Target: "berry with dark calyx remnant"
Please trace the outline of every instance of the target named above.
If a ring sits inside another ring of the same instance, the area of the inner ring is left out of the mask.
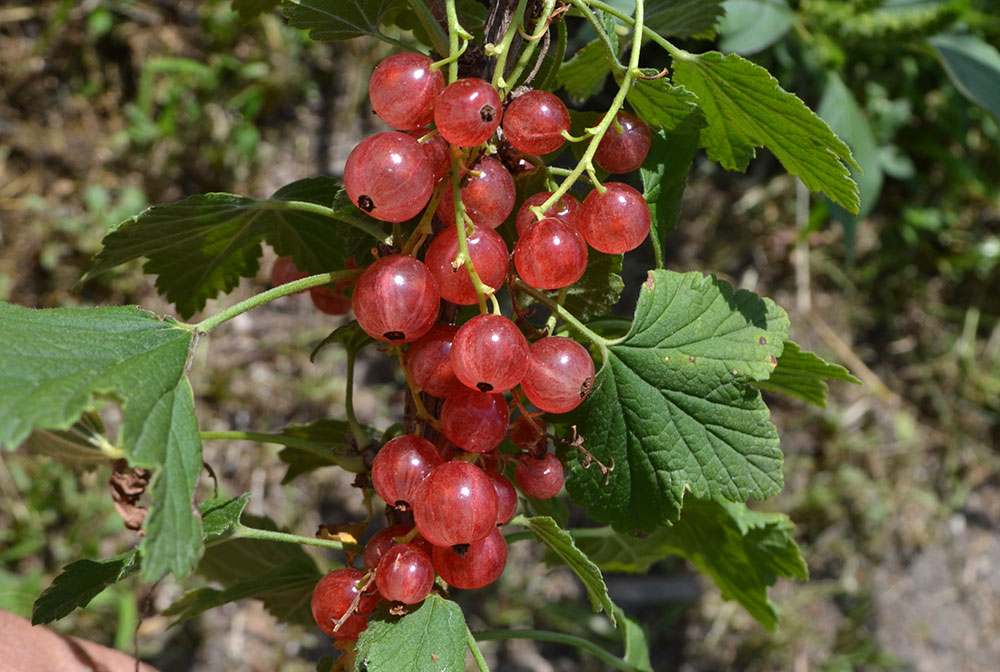
[[[578,220],[580,230],[589,245],[599,251],[609,254],[621,254],[636,248],[643,242],[648,235],[651,225],[651,214],[647,203],[639,192],[627,184],[612,182],[604,184],[605,192],[601,194],[596,188],[585,199],[580,210]]]
[[[479,301],[474,286],[464,263],[456,268],[453,263],[460,251],[457,227],[451,226],[437,234],[427,249],[424,262],[436,279],[442,299],[460,305],[471,305]],[[482,283],[495,290],[501,287],[507,275],[509,254],[503,238],[493,229],[482,226],[475,226],[471,233],[465,233],[469,256]]]
[[[608,172],[617,174],[628,173],[638,169],[643,164],[651,146],[651,135],[649,127],[641,120],[624,111],[619,111],[616,119],[618,124],[612,124],[601,140],[594,156],[594,162]]]
[[[387,503],[403,510],[411,507],[416,489],[427,476],[444,462],[434,445],[424,438],[414,435],[404,435],[395,438],[385,444],[377,454],[372,469],[372,483],[377,494]]]
[[[401,343],[414,341],[429,331],[436,321],[440,307],[440,295],[435,278],[423,263],[407,255],[396,254],[380,258],[365,270],[358,279],[352,297],[355,316],[362,329],[376,340],[392,343]]]
[[[391,222],[403,222],[420,214],[430,200],[434,182],[432,170],[424,149],[412,136],[397,132],[385,132],[373,135],[360,142],[350,153],[344,168],[344,185],[351,202],[362,211],[379,220]]]
[[[529,365],[528,370],[521,382],[521,387],[530,402],[543,411],[551,413],[566,413],[579,406],[592,389],[595,372],[593,361],[586,349],[574,340],[562,337],[546,337],[534,342],[529,349]]]
[[[472,168],[469,175],[464,176],[461,181],[461,198],[467,214],[474,224],[490,228],[497,228],[513,210],[516,200],[516,188],[512,177],[502,163],[493,157],[488,156],[478,161]],[[455,226],[454,198],[452,184],[446,184],[435,214],[444,222],[451,226]]]
[[[469,544],[468,549],[458,549],[434,546],[432,558],[435,569],[444,581],[453,587],[463,589],[478,589],[493,583],[502,575],[507,559],[507,547],[506,542],[499,528],[494,528],[493,532],[483,540]]]
[[[352,568],[343,568],[332,571],[320,580],[314,590],[311,603],[312,613],[317,624],[324,633],[336,639],[356,639],[362,631],[367,628],[367,614],[374,610],[380,600],[379,594],[375,592],[360,594],[359,583],[364,577],[364,573]],[[336,627],[338,622],[350,610],[355,599],[359,599],[355,612],[350,614],[340,627]]]
[[[496,491],[491,481],[479,467],[464,461],[452,461],[437,467],[418,487],[413,504],[414,519],[421,535],[434,546],[449,546],[469,544],[484,538],[495,529],[497,519],[498,503]]]
[[[587,243],[574,225],[555,218],[546,218],[529,226],[516,244],[514,252],[515,267],[519,276],[528,284],[539,289],[559,289],[570,286],[582,277],[586,269],[588,257]]]
[[[463,386],[461,390],[451,395],[446,399],[441,411],[441,430],[452,443],[468,452],[483,453],[491,451],[499,445],[506,434],[509,423],[509,409],[503,395],[484,393]]]
[[[400,602],[404,604],[415,604],[426,598],[433,586],[435,572],[431,559],[422,549],[413,544],[405,543],[396,545],[387,550],[380,560],[376,569],[375,582],[379,592],[383,598],[392,602]]]
[[[441,134],[450,144],[462,147],[473,147],[481,144],[491,137],[500,125],[502,113],[501,101],[497,92],[488,81],[476,78],[465,78],[456,81],[446,87],[436,98],[434,108],[434,123]]]
[[[442,72],[430,69],[433,62],[429,57],[418,53],[401,53],[386,58],[375,68],[369,83],[369,94],[374,111],[386,124],[398,130],[407,131],[425,127],[433,121],[433,110],[435,99],[446,86]]]
[[[433,396],[443,399],[465,387],[455,376],[451,365],[450,354],[453,340],[458,326],[437,324],[426,334],[412,343],[406,355],[407,366],[414,381],[421,390]]]
[[[515,469],[515,480],[518,486],[528,496],[539,500],[549,499],[557,495],[562,488],[564,471],[562,464],[556,456],[547,452],[541,460],[530,456],[522,456],[519,463]]]
[[[459,380],[467,386],[483,392],[500,393],[510,390],[517,386],[527,369],[528,343],[518,327],[509,319],[500,315],[487,314],[475,316],[460,327],[454,338],[451,353],[452,367]]]
[[[518,237],[523,236],[525,230],[532,224],[539,221],[530,208],[542,205],[554,192],[548,191],[537,193],[527,198],[522,204],[518,210],[515,221]],[[581,204],[573,195],[566,193],[559,200],[544,213],[545,217],[559,219],[577,227],[577,214]]]
[[[570,117],[565,105],[558,97],[548,91],[534,90],[521,95],[510,102],[505,110],[502,124],[505,137],[515,149],[528,154],[548,154],[560,148],[565,142],[562,131],[569,132],[571,125]]]

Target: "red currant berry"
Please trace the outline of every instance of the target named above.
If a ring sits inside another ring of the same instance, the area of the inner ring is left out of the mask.
[[[571,339],[560,337],[547,337],[538,340],[530,346],[528,371],[521,383],[522,390],[531,402],[541,410],[551,413],[566,413],[579,406],[592,389],[595,371],[593,361],[585,347]]]
[[[407,131],[423,127],[432,122],[434,101],[446,85],[442,72],[430,69],[433,62],[428,56],[417,53],[400,53],[383,60],[375,69],[369,82],[369,94],[374,111],[389,126],[398,130]]]
[[[617,115],[617,124],[620,130],[613,124],[607,131],[598,146],[594,158],[596,164],[609,172],[618,174],[632,172],[640,167],[648,154],[651,144],[651,135],[649,127],[642,121],[627,112],[619,111]]]
[[[423,148],[432,176],[433,182],[436,183],[446,175],[450,173],[451,163],[451,150],[449,144],[436,132],[429,138],[418,144]],[[430,131],[424,130],[412,131],[408,134],[417,139],[424,137]]]
[[[423,391],[435,397],[444,398],[464,388],[463,384],[455,377],[450,360],[450,355],[453,339],[458,327],[450,325],[435,325],[427,334],[412,343],[406,355],[408,369],[418,387]]]
[[[351,202],[364,212],[379,220],[391,222],[401,222],[413,218],[423,210],[430,199],[434,183],[431,166],[428,161],[424,150],[415,139],[406,134],[394,132],[384,132],[368,137],[356,146],[347,159],[344,171],[344,185]]]
[[[498,503],[496,491],[490,480],[479,467],[464,461],[453,461],[441,465],[430,474],[417,489],[413,510],[415,523],[421,534],[427,541],[436,546],[449,546],[467,544],[486,538],[496,527]]]
[[[415,604],[427,597],[433,585],[435,573],[431,559],[423,550],[412,544],[397,544],[388,550],[381,559],[377,567],[375,580],[378,591],[383,598],[392,602],[400,602],[404,604]]]
[[[451,225],[437,234],[427,249],[424,262],[437,281],[441,296],[444,300],[461,305],[473,305],[478,299],[476,292],[464,263],[456,268],[453,263],[460,252],[457,228]],[[471,234],[467,233],[466,237],[469,255],[482,283],[494,289],[501,287],[507,274],[509,253],[502,237],[493,229],[482,226],[474,226]]]
[[[333,315],[342,315],[347,313],[351,308],[352,302],[350,298],[344,295],[342,291],[329,288],[324,286],[310,288],[310,297],[313,304],[317,310],[326,314]]]
[[[648,205],[640,193],[631,186],[621,183],[612,182],[604,185],[607,190],[602,194],[595,189],[585,198],[579,213],[579,228],[588,244],[596,250],[610,254],[619,254],[637,248],[648,235],[651,225],[651,217]]]
[[[300,271],[297,267],[291,257],[281,257],[276,259],[271,269],[270,280],[272,286],[277,287],[306,277],[310,274]]]
[[[514,259],[518,275],[528,284],[539,289],[559,289],[573,284],[583,276],[586,268],[588,256],[587,244],[583,237],[573,225],[555,218],[545,218],[528,227],[515,246]]]
[[[321,630],[328,635],[336,639],[356,639],[361,632],[367,628],[367,614],[374,610],[380,599],[378,593],[363,594],[355,612],[351,614],[338,629],[335,624],[348,612],[359,593],[358,583],[364,576],[361,571],[351,568],[345,568],[332,571],[320,580],[313,592],[311,606],[314,619]]]
[[[548,444],[548,439],[545,433],[546,423],[534,416],[519,415],[512,425],[509,434],[510,442],[526,451],[534,453],[540,453],[545,450]]]
[[[511,390],[519,383],[527,369],[528,344],[524,336],[513,322],[504,316],[488,314],[474,317],[460,327],[454,338],[451,356],[453,369],[459,380],[467,386],[483,392],[501,393]]]
[[[476,163],[471,172],[462,179],[461,194],[463,204],[469,217],[476,225],[495,229],[512,213],[516,200],[516,188],[512,177],[500,161],[492,157],[485,157]],[[454,198],[451,184],[447,184],[435,213],[442,221],[451,226],[455,226]]]
[[[440,420],[443,434],[457,446],[469,452],[482,453],[489,452],[498,446],[506,434],[509,423],[509,410],[502,394],[483,393],[463,386],[462,390],[448,397],[442,407]]]
[[[438,130],[450,144],[462,147],[473,147],[483,143],[496,131],[500,124],[502,112],[501,102],[497,92],[487,81],[476,78],[467,78],[458,80],[446,87],[436,99],[434,109],[434,121]]]
[[[417,487],[435,468],[444,463],[435,446],[426,439],[415,435],[403,435],[388,442],[379,451],[372,466],[372,480],[375,491],[386,503],[403,510],[410,508]]]
[[[510,521],[516,513],[518,504],[518,500],[516,490],[513,484],[503,475],[491,470],[483,470],[492,483],[496,491],[498,499],[498,516],[496,524],[500,526],[504,525]]]
[[[375,569],[385,552],[398,544],[395,537],[405,537],[413,528],[402,525],[395,525],[384,528],[373,535],[366,545],[363,558],[365,571],[371,571]],[[429,555],[432,551],[432,545],[421,537],[418,536],[408,543],[415,545]]]
[[[518,97],[509,103],[504,112],[503,123],[504,135],[515,149],[528,154],[547,154],[560,148],[565,142],[562,131],[569,132],[571,126],[570,117],[566,107],[558,97],[548,91],[532,90]]]
[[[353,295],[353,309],[359,324],[364,331],[377,340],[393,343],[411,342],[421,337],[434,325],[439,312],[440,294],[435,279],[423,263],[407,255],[396,254],[382,257],[366,269],[358,279]]]
[[[518,486],[528,496],[539,500],[549,499],[557,495],[563,484],[563,465],[555,455],[548,453],[540,459],[529,456],[523,456],[515,470],[515,480]]]
[[[525,200],[518,210],[515,220],[518,238],[523,236],[525,230],[532,224],[539,221],[530,208],[540,206],[553,194],[550,190],[532,195]],[[572,194],[565,194],[552,206],[544,213],[546,218],[554,218],[562,220],[574,226],[577,226],[577,219],[580,203]]]
[[[502,575],[507,559],[507,547],[505,539],[497,527],[493,532],[483,540],[473,543],[461,554],[454,549],[435,546],[432,556],[434,568],[444,581],[453,587],[463,589],[476,589],[484,587],[496,581]]]

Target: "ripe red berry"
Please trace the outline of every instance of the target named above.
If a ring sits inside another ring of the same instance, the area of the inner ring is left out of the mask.
[[[573,284],[582,277],[586,269],[588,255],[587,244],[583,237],[573,225],[555,218],[546,218],[529,226],[515,246],[514,259],[518,275],[528,284],[539,289],[559,289]]]
[[[424,438],[414,435],[403,435],[391,440],[379,450],[372,467],[372,480],[375,491],[385,502],[403,510],[410,508],[417,487],[434,469],[442,464],[443,460],[434,445]]]
[[[355,612],[351,614],[338,629],[336,624],[348,611],[359,593],[358,583],[364,576],[361,571],[351,568],[343,568],[332,571],[320,580],[313,592],[311,606],[314,619],[321,630],[328,635],[336,639],[356,639],[361,632],[367,628],[367,614],[374,610],[380,599],[378,593],[373,591],[362,595]]]
[[[291,257],[281,257],[276,259],[271,269],[270,276],[270,281],[272,286],[277,287],[309,276],[309,274],[298,269]]]
[[[498,499],[498,512],[497,525],[501,526],[507,523],[513,518],[517,511],[518,501],[516,490],[513,484],[506,477],[499,473],[487,469],[483,471],[491,481],[496,491]]]
[[[551,190],[537,193],[527,198],[519,208],[515,220],[518,238],[523,236],[525,230],[532,224],[539,221],[529,208],[541,206],[552,194]],[[567,193],[544,213],[546,218],[554,218],[562,220],[577,227],[577,219],[580,203],[573,195]]]
[[[455,226],[450,226],[437,234],[427,249],[424,262],[437,281],[441,296],[444,300],[461,305],[472,305],[478,301],[476,292],[464,263],[456,268],[453,263],[459,253],[458,231]],[[501,287],[507,274],[509,253],[502,237],[493,229],[482,226],[475,226],[471,234],[467,233],[466,238],[470,257],[483,284],[494,289]]]
[[[528,154],[547,154],[560,148],[565,142],[562,131],[568,132],[571,126],[570,117],[565,105],[558,97],[548,91],[534,90],[521,95],[510,102],[504,112],[503,123],[504,135],[515,149]]]
[[[347,313],[351,308],[352,303],[351,298],[347,297],[341,290],[334,289],[324,286],[314,287],[309,290],[312,303],[318,311],[331,315],[342,315]]]
[[[489,536],[478,542],[473,543],[461,554],[454,549],[435,546],[432,556],[434,568],[444,581],[453,587],[463,589],[476,589],[484,587],[494,582],[502,575],[507,559],[507,547],[505,539],[499,529],[495,528]]]
[[[428,161],[424,150],[412,136],[396,132],[385,132],[370,136],[357,145],[348,157],[344,170],[344,185],[351,202],[364,212],[379,220],[393,222],[401,222],[413,218],[422,211],[430,199],[434,183],[431,166]]]
[[[641,120],[626,112],[620,110],[616,116],[620,132],[614,124],[609,128],[599,144],[593,159],[597,165],[611,173],[627,173],[638,169],[645,160],[651,145],[651,135],[649,127]]]
[[[476,78],[465,78],[456,81],[446,87],[436,99],[434,109],[434,122],[439,131],[449,143],[462,147],[473,147],[483,143],[496,131],[500,124],[502,112],[501,102],[498,93],[487,81]]]
[[[521,380],[527,369],[528,343],[518,327],[508,318],[498,315],[487,314],[475,316],[459,328],[455,336],[451,353],[452,367],[459,380],[467,386],[483,392],[501,393],[513,389]]]
[[[455,376],[451,364],[450,355],[453,339],[458,327],[450,325],[435,325],[429,332],[411,344],[406,356],[407,367],[417,386],[423,391],[435,397],[445,398],[465,387]]]
[[[515,480],[518,486],[527,495],[535,499],[549,499],[558,494],[563,484],[563,466],[557,457],[548,452],[543,458],[539,459],[529,456],[522,456],[515,470]]]
[[[496,228],[512,213],[516,200],[516,188],[512,177],[500,161],[492,157],[485,157],[474,165],[470,174],[463,177],[461,184],[461,195],[463,204],[470,219],[478,226]],[[437,216],[445,223],[454,226],[455,220],[453,190],[451,184],[447,184],[436,211]]]
[[[398,544],[395,537],[405,537],[413,528],[403,525],[394,525],[383,529],[375,533],[365,546],[363,559],[365,571],[371,571],[375,569],[385,552]],[[431,544],[418,535],[409,543],[415,545],[429,555],[432,550]]]
[[[440,296],[436,281],[423,263],[407,255],[396,254],[382,257],[366,269],[358,279],[353,295],[353,309],[359,324],[365,332],[374,338],[383,342],[400,343],[414,341],[430,330],[438,317]]]
[[[545,337],[530,345],[528,371],[521,382],[522,389],[530,401],[541,410],[551,413],[566,413],[579,406],[592,389],[595,371],[593,361],[585,348],[572,339],[560,337]]]
[[[491,451],[498,446],[506,434],[509,423],[509,410],[502,394],[483,393],[463,386],[461,390],[448,397],[442,407],[440,419],[443,433],[452,443],[469,452],[483,453]]]
[[[587,243],[596,250],[610,254],[620,254],[636,248],[646,239],[651,226],[651,217],[648,205],[640,193],[628,184],[611,182],[604,185],[607,189],[602,195],[596,188],[585,198],[579,213],[579,228]]]
[[[498,503],[496,491],[490,480],[479,467],[464,461],[446,462],[434,470],[417,489],[413,510],[415,523],[422,536],[434,546],[449,546],[467,544],[483,539],[496,527]]]
[[[375,582],[381,596],[387,600],[407,604],[415,604],[427,597],[433,585],[435,574],[431,559],[423,550],[412,544],[397,544],[388,550],[382,557],[377,566]]]
[[[427,56],[417,53],[401,53],[386,58],[375,68],[369,83],[369,94],[374,111],[386,124],[398,130],[407,131],[423,127],[432,122],[434,101],[446,85],[442,72],[431,70],[432,60]]]
[[[451,161],[451,148],[440,134],[436,133],[419,144],[423,149],[432,175],[432,179],[435,184],[446,175],[450,173]],[[413,137],[419,140],[429,132],[426,128],[408,133]]]

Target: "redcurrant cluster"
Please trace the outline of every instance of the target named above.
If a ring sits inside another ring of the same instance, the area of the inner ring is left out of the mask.
[[[589,248],[616,255],[636,248],[650,232],[650,211],[641,194],[625,183],[598,184],[581,202],[568,192],[540,211],[556,192],[546,191],[526,197],[515,215],[516,242],[512,256],[497,229],[514,211],[517,199],[511,165],[543,166],[541,157],[562,149],[570,130],[570,114],[560,98],[534,89],[505,102],[489,82],[473,77],[447,84],[428,56],[408,53],[389,57],[373,71],[369,91],[374,112],[395,131],[377,133],[358,144],[347,159],[344,176],[346,194],[359,209],[378,220],[397,223],[418,217],[433,237],[419,261],[421,242],[406,247],[406,253],[383,254],[358,277],[351,300],[358,325],[374,339],[407,350],[401,355],[411,387],[440,414],[423,416],[426,437],[411,433],[388,441],[379,451],[370,472],[374,490],[398,516],[412,517],[412,525],[393,525],[377,533],[366,545],[363,571],[348,568],[333,571],[319,583],[313,597],[313,614],[323,631],[338,639],[354,639],[366,626],[367,616],[383,598],[401,609],[424,600],[434,585],[435,574],[453,588],[476,589],[494,582],[504,570],[508,551],[500,529],[516,515],[518,491],[502,472],[512,463],[514,479],[523,494],[539,500],[554,497],[563,485],[563,463],[549,451],[545,425],[521,398],[545,413],[567,413],[579,405],[591,389],[596,368],[587,349],[572,339],[545,335],[530,343],[518,323],[500,314],[480,314],[456,326],[454,307],[480,303],[510,280],[511,255],[517,278],[534,288],[548,290],[567,288],[584,276]],[[631,114],[619,112],[592,157],[597,166],[615,174],[634,171],[642,164],[650,146],[650,130]],[[295,267],[280,259],[272,279],[277,284],[294,278]],[[521,454],[501,453],[500,445],[508,435]],[[452,173],[457,170],[462,208],[456,210]],[[511,407],[521,415],[511,424]],[[539,333],[520,321],[533,338]],[[343,298],[342,288],[327,291]]]

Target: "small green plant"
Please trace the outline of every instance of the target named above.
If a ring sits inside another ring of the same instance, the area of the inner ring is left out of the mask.
[[[677,221],[691,163],[699,148],[726,169],[745,170],[759,146],[769,149],[789,172],[851,213],[860,208],[851,152],[826,124],[762,68],[735,54],[693,53],[676,46],[680,39],[714,34],[722,3],[637,0],[633,12],[596,0],[496,0],[487,7],[472,0],[287,0],[281,4],[290,24],[323,41],[372,36],[404,49],[375,68],[369,91],[375,112],[393,129],[361,141],[348,158],[343,183],[323,175],[288,184],[263,201],[225,193],[202,194],[147,209],[108,234],[85,281],[138,258],[182,319],[189,319],[215,297],[257,273],[265,242],[283,258],[270,289],[192,324],[132,307],[31,309],[0,303],[0,444],[110,463],[131,488],[115,500],[128,525],[144,533],[139,546],[102,560],[81,559],[69,564],[34,604],[35,624],[59,619],[135,572],[148,582],[200,571],[223,585],[190,591],[166,612],[180,621],[235,599],[259,598],[277,618],[315,625],[336,639],[341,655],[322,669],[465,669],[467,651],[486,670],[477,641],[522,637],[573,644],[619,670],[653,670],[642,627],[611,601],[601,572],[642,572],[667,555],[687,558],[767,628],[775,629],[779,612],[766,593],[779,576],[806,577],[789,518],[746,506],[782,489],[782,452],[761,389],[824,405],[827,380],[857,381],[841,367],[827,363],[789,340],[789,317],[772,301],[703,274],[664,269],[664,250]],[[307,289],[323,312],[355,314],[315,347],[344,347],[349,361],[344,414],[277,431],[200,431],[189,379],[201,336],[268,302]],[[272,521],[242,515],[250,495],[195,501],[203,440],[244,439],[281,445],[289,480],[326,467],[354,472],[369,515],[355,525],[310,536],[277,530]],[[502,574],[510,544],[532,539],[546,547],[545,562],[570,566],[623,640],[620,654],[563,633],[523,629],[471,631],[451,592],[483,588]],[[399,362],[408,385],[399,423],[383,434],[358,422],[352,405],[354,361],[360,351],[376,345]],[[622,258],[648,239],[655,253],[631,320],[608,315],[623,293]],[[604,527],[566,530],[565,509],[552,504],[564,487],[567,496]],[[112,441],[93,407],[107,397],[121,405],[122,425]],[[599,110],[570,111],[556,91],[583,105],[609,85],[615,93]],[[302,545],[339,551],[342,566],[321,567]],[[214,73],[185,62],[162,63],[212,85]],[[566,59],[569,35],[587,25],[593,38]],[[236,2],[244,21],[280,3]],[[369,537],[380,500],[390,527]],[[147,512],[134,506],[146,487],[153,500]]]

